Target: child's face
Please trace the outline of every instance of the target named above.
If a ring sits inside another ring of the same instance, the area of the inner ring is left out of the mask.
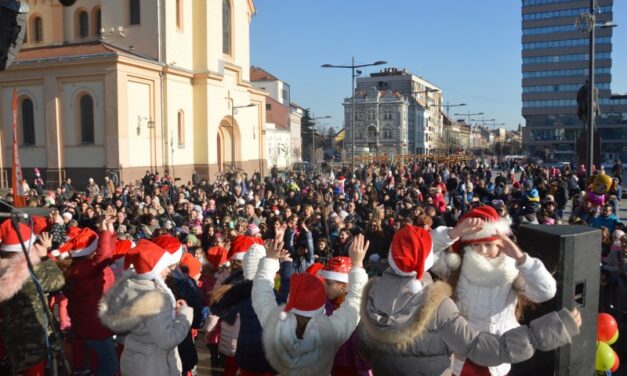
[[[327,297],[332,300],[346,293],[347,288],[347,284],[345,283],[332,280],[328,279],[325,279],[325,288],[327,293]]]
[[[468,246],[475,252],[485,257],[490,259],[499,256],[500,252],[499,241],[491,241],[493,242],[473,243]]]

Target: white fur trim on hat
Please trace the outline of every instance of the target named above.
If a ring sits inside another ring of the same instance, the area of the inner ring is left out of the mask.
[[[291,312],[298,315],[311,318],[321,314],[325,314],[325,305],[324,305],[319,308],[315,310],[309,311],[305,311],[294,308],[293,308],[289,311]],[[287,315],[284,316],[287,317]]]
[[[179,263],[182,257],[183,253],[183,245],[181,245],[174,253],[170,253],[168,252],[170,259],[171,263],[170,265]]]
[[[19,243],[15,244],[2,244],[2,251],[7,252],[22,252],[22,245]],[[30,238],[31,239],[25,239],[24,246],[29,250],[37,239],[35,235],[36,234],[32,234]]]
[[[166,268],[173,264],[169,255],[170,255],[166,250],[162,256],[161,256],[159,260],[155,265],[150,272],[142,273],[137,275],[144,279],[149,279],[151,280],[160,278],[160,273]]]
[[[325,270],[319,270],[317,274],[321,277],[325,279],[336,281],[344,283],[348,283],[348,274],[337,272]]]
[[[390,249],[388,256],[388,264],[396,274],[403,276],[416,276],[416,271],[409,272],[405,272],[401,271],[399,267],[396,265],[392,255],[391,251]],[[434,264],[435,259],[431,250],[424,262],[424,267],[423,269],[426,273]]]
[[[506,218],[500,218],[499,220],[491,222],[485,221],[482,226],[482,230],[469,235],[465,236],[460,239],[463,241],[473,241],[471,240],[486,238],[498,235],[499,234],[509,235],[511,232],[511,221]]]
[[[77,250],[71,250],[69,254],[73,257],[81,257],[86,256],[92,253],[97,249],[98,243],[98,238],[95,238],[95,240],[85,248]]]
[[[237,252],[232,255],[231,260],[237,260],[242,261],[246,252]]]

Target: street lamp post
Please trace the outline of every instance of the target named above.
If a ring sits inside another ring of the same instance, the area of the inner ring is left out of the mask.
[[[355,73],[356,68],[366,67],[370,66],[383,65],[388,63],[385,61],[377,61],[373,63],[367,64],[355,64],[355,59],[353,55],[351,65],[342,65],[324,64],[320,67],[325,68],[340,68],[351,69],[352,74],[351,77],[352,90],[351,95],[351,162],[351,174],[353,174],[355,166],[354,160],[355,156],[355,131],[354,127],[355,119],[355,79],[357,76]]]
[[[230,97],[227,98],[231,103],[231,122],[232,120],[231,129],[231,160],[232,158],[231,164],[234,169],[235,167],[235,135],[234,131],[235,119],[235,110],[238,109],[252,107],[258,105],[254,103],[250,103],[246,105],[238,106],[234,106],[234,99]],[[253,138],[256,138],[255,134],[255,130],[253,127]]]

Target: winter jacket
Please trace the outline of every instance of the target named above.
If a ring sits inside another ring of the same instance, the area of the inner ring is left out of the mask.
[[[610,234],[614,232],[614,227],[615,229],[616,224],[621,223],[620,218],[619,220],[615,214],[609,214],[611,215],[605,217],[602,215],[600,215],[595,218],[594,219],[592,223],[592,227],[598,228],[605,227],[607,228]]]
[[[329,375],[335,355],[342,344],[346,342],[354,330],[359,321],[359,304],[363,287],[367,280],[367,275],[363,268],[353,268],[349,274],[349,292],[343,305],[330,316],[320,314],[311,318],[306,328],[302,339],[298,339],[295,334],[296,324],[296,316],[288,311],[285,321],[280,320],[280,315],[284,307],[277,304],[273,290],[274,282],[274,277],[279,268],[279,261],[274,259],[264,258],[260,263],[253,285],[252,294],[252,304],[263,329],[263,345],[268,361],[278,373],[284,376],[297,375],[301,376],[316,375]]]
[[[406,286],[412,277],[398,276],[388,269],[383,275],[370,281],[364,290],[365,297],[362,301],[359,344],[363,354],[370,361],[374,375],[430,375],[452,375],[452,353],[468,358],[481,365],[494,366],[503,363],[516,363],[530,358],[536,349],[546,351],[568,343],[580,331],[567,310],[551,313],[531,322],[530,327],[522,326],[511,330],[500,336],[474,330],[461,314],[451,298],[452,291],[450,286],[443,282],[431,283],[427,273],[423,279],[424,288],[418,294],[412,294]]]
[[[336,373],[343,376],[347,372],[357,376],[370,376],[370,369],[365,359],[359,354],[358,345],[358,338],[357,331],[354,331],[349,338],[339,349],[334,359],[331,375],[336,375]],[[330,316],[337,309],[332,300],[327,299],[325,307],[325,312],[327,316]]]
[[[496,278],[490,279],[489,271],[478,267],[472,267],[466,270],[475,275],[480,275],[484,276],[480,284],[470,280],[463,275],[459,279],[456,291],[456,302],[460,311],[473,329],[499,335],[520,326],[516,318],[516,310],[518,299],[516,291],[520,291],[528,300],[534,303],[542,303],[554,297],[556,292],[556,281],[540,260],[526,255],[525,262],[517,266],[518,276],[512,275],[513,282],[508,283]],[[505,376],[511,368],[510,364],[505,363],[489,369],[492,376]],[[461,374],[465,359],[456,357],[455,364],[455,374]],[[462,267],[469,268],[469,264]]]
[[[162,290],[155,281],[140,278],[132,272],[128,272],[124,277],[115,283],[102,299],[99,311],[99,316],[103,324],[117,334],[126,334],[123,351],[120,362],[120,369],[123,376],[180,376],[182,370],[180,360],[176,348],[186,337],[190,328],[193,316],[193,309],[189,307],[181,307],[176,315],[167,293]]]
[[[31,367],[46,358],[45,333],[42,328],[44,328],[44,309],[35,285],[30,276],[25,257],[21,253],[6,259],[0,259],[0,309],[2,316],[1,336],[6,348],[7,355],[14,374]],[[59,268],[50,260],[42,261],[32,248],[29,254],[36,276],[43,289],[46,293],[60,290],[64,284],[64,277]],[[48,325],[47,331],[51,335],[51,329]],[[50,338],[50,342],[54,343],[54,338]]]
[[[114,235],[108,231],[103,231],[99,233],[98,245],[92,258],[88,256],[73,259],[66,276],[66,286],[64,290],[65,295],[68,299],[68,309],[74,333],[81,339],[101,340],[112,336],[112,332],[102,325],[98,317],[98,304],[103,295],[113,286],[115,279],[111,266],[114,247]]]

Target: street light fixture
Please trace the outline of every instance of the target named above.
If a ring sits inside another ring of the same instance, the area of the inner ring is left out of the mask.
[[[354,174],[355,165],[354,161],[355,155],[355,131],[354,127],[355,121],[355,79],[357,76],[355,70],[357,68],[387,64],[387,62],[381,60],[373,63],[367,64],[355,64],[355,59],[353,55],[351,65],[342,65],[324,64],[320,66],[323,68],[340,68],[351,69],[352,74],[351,77],[352,90],[351,93],[351,123],[350,121],[351,129],[351,175]]]
[[[588,100],[587,127],[586,164],[588,176],[592,176],[594,161],[594,139],[596,114],[595,97],[596,88],[595,83],[595,30],[597,27],[604,28],[612,28],[618,26],[610,21],[600,24],[596,24],[596,18],[595,13],[597,9],[596,0],[590,0],[589,5],[589,13],[580,14],[576,21],[576,26],[580,27],[580,31],[589,33],[589,50],[588,85]]]
[[[231,122],[232,120],[231,129],[231,144],[232,142],[231,148],[231,152],[232,156],[231,160],[232,164],[232,167],[235,167],[235,135],[234,130],[236,109],[247,108],[256,106],[258,105],[254,103],[250,103],[246,105],[238,106],[234,106],[234,99],[230,97],[226,98],[231,102]],[[256,139],[255,127],[253,129],[253,139]]]

